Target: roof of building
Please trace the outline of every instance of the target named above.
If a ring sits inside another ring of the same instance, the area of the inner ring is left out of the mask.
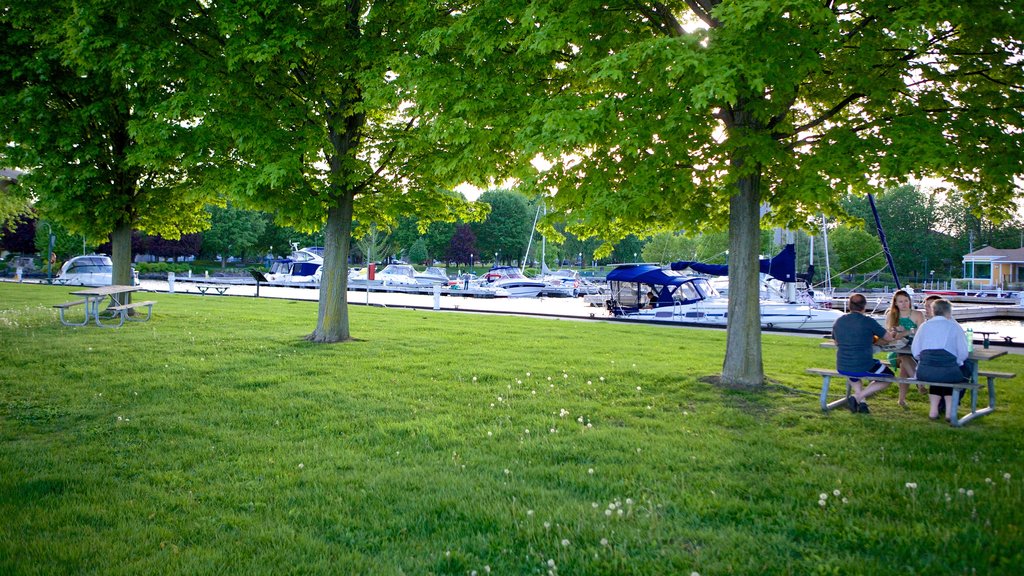
[[[967,261],[980,260],[988,261],[997,260],[1002,263],[1024,263],[1024,248],[1003,249],[987,246],[965,255],[963,259]]]

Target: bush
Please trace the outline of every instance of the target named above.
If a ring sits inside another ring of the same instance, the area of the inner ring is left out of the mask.
[[[187,263],[155,262],[150,263],[136,263],[134,266],[139,274],[163,273],[172,272],[176,274],[187,273],[191,266]]]

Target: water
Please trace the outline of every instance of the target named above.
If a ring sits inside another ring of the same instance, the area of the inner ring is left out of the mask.
[[[1015,343],[1024,343],[1024,320],[989,320],[985,321],[962,321],[960,323],[964,329],[973,328],[976,335],[976,339],[980,339],[979,331],[992,332],[996,333],[991,336],[993,341],[1001,341],[1002,337],[1007,336],[1012,337]]]

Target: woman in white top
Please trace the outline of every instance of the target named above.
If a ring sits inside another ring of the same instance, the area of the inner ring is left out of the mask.
[[[911,346],[913,356],[918,359],[917,376],[920,381],[957,383],[966,380],[964,365],[968,355],[965,331],[952,318],[950,301],[941,298],[932,303],[934,317],[926,322],[919,328]],[[930,409],[929,417],[936,420],[939,416],[939,401],[944,400],[947,420],[951,417],[952,404],[951,400],[952,388],[940,386],[931,386],[929,390]]]

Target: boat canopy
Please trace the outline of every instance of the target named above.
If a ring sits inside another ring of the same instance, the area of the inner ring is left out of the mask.
[[[785,282],[795,282],[798,278],[796,271],[796,253],[794,244],[787,244],[780,253],[771,258],[764,258],[760,260],[760,272]],[[718,276],[728,276],[728,265],[717,265],[688,261],[680,261],[670,264],[671,271],[681,271],[689,269],[697,273]]]

